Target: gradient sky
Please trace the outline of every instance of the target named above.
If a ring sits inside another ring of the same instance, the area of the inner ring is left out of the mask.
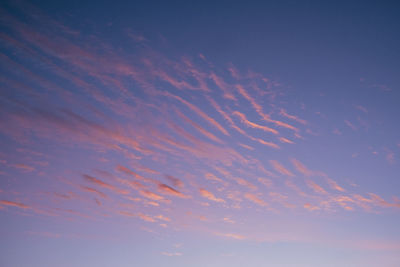
[[[400,5],[392,1],[190,1],[2,1],[0,12],[0,267],[135,267],[348,266],[400,267],[400,104]]]

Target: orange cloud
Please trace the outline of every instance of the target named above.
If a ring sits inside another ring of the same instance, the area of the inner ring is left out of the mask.
[[[199,190],[200,194],[204,197],[210,200],[217,202],[224,202],[226,201],[220,198],[215,197],[212,193],[202,188],[200,189]]]
[[[294,174],[292,173],[280,164],[278,161],[274,160],[271,160],[269,161],[271,165],[272,165],[274,169],[283,175],[290,176],[294,176]]]

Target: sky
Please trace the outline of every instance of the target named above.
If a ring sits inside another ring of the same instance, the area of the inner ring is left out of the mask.
[[[400,266],[400,124],[398,118],[400,114],[400,5],[394,1],[120,1],[19,1],[1,1],[0,10],[0,266],[9,267],[135,267],[169,266],[173,267],[346,266]]]

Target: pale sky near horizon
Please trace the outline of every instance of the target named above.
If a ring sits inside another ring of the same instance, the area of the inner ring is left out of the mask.
[[[0,5],[0,266],[9,267],[136,267],[169,266],[173,267],[306,266],[400,266],[400,137],[399,133],[400,97],[400,5],[392,1],[176,1],[6,1]]]

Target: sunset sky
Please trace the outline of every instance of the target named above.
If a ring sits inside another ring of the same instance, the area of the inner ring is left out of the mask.
[[[1,1],[0,11],[0,267],[164,267],[365,266],[399,267],[400,262],[400,5],[393,1],[52,1]]]

